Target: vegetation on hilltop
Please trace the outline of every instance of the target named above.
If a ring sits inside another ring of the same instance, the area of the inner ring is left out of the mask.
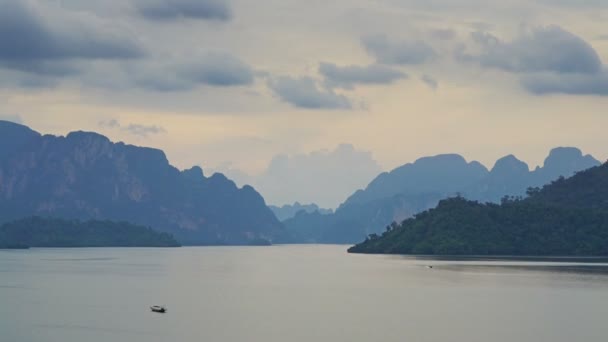
[[[53,218],[31,217],[0,225],[0,248],[50,247],[179,247],[179,243],[168,233],[158,232],[146,227],[135,225],[125,222],[97,221],[93,220],[89,221],[66,220]]]
[[[348,252],[363,253],[462,255],[575,255],[579,256],[608,255],[608,165],[604,164],[579,173],[568,179],[561,178],[542,188],[529,189],[527,198],[504,198],[501,204],[481,203],[458,197],[441,201],[436,208],[423,212],[398,224],[393,224],[381,235],[372,234],[362,243],[350,248]]]

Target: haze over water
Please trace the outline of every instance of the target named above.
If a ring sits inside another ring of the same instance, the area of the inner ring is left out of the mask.
[[[0,251],[0,329],[2,341],[52,342],[91,341],[277,341],[394,341],[539,342],[604,341],[608,333],[608,262],[596,259],[594,263],[540,260],[536,261],[435,260],[389,256],[348,255],[345,246],[308,246],[183,248],[173,249],[37,249],[22,251]],[[163,315],[150,312],[149,305],[166,304],[169,313]]]

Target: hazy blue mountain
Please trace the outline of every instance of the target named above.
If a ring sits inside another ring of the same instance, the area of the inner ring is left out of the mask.
[[[538,187],[546,184],[562,176],[567,178],[574,175],[575,173],[601,164],[600,162],[590,155],[583,155],[581,151],[577,148],[567,147],[560,147],[552,150],[544,162],[543,167],[538,167],[532,173],[532,186]]]
[[[313,213],[318,211],[320,214],[324,215],[333,213],[333,210],[320,208],[315,204],[307,204],[303,205],[296,201],[293,205],[284,205],[280,207],[271,205],[268,206],[273,212],[279,221],[284,221],[288,219],[293,218],[298,212],[303,211],[309,213]]]
[[[370,253],[499,255],[557,255],[561,256],[576,255],[593,256],[608,255],[608,163],[581,172],[568,179],[563,177],[541,188],[528,190],[529,197],[521,200],[504,200],[501,205],[492,203],[484,204],[459,197],[442,200],[437,207],[390,227],[380,236],[376,234],[371,235],[363,242],[349,249],[350,252]]]
[[[8,121],[0,120],[0,160],[3,160],[18,152],[24,145],[33,140],[40,137],[40,134],[25,126]]]
[[[552,150],[542,166],[531,172],[528,165],[512,155],[506,156],[498,160],[490,171],[476,161],[468,162],[461,156],[452,154],[421,158],[415,162],[401,166],[390,172],[381,174],[370,183],[366,189],[357,191],[344,202],[333,214],[320,217],[302,214],[284,222],[288,230],[307,241],[339,243],[353,243],[359,241],[367,235],[380,232],[392,222],[399,222],[417,213],[435,207],[441,199],[460,194],[466,198],[483,202],[499,202],[505,196],[525,196],[527,188],[544,185],[561,176],[569,177],[577,172],[601,164],[589,155],[584,156],[577,148],[557,148]],[[302,232],[314,224],[318,226],[309,228],[314,234]]]
[[[600,165],[599,161],[589,155],[583,155],[579,149],[570,147],[559,147],[551,150],[549,156],[545,159],[543,166],[537,167],[534,171],[530,171],[528,165],[511,155],[499,159],[491,171],[479,182],[473,186],[462,190],[463,195],[467,198],[484,202],[492,202],[499,203],[501,198],[505,196],[524,196],[527,188],[543,186],[560,177],[571,177],[577,172]]]
[[[285,231],[282,225],[268,208],[263,199],[252,187],[246,186],[241,189],[220,173],[207,178],[198,166],[182,172],[170,165],[164,153],[160,150],[110,142],[108,138],[95,133],[73,132],[64,137],[40,135],[24,126],[0,121],[0,223],[35,215],[74,219],[98,219],[129,222],[150,227],[160,231],[170,232],[183,244],[247,244],[284,237]]]
[[[365,190],[359,190],[347,199],[343,205],[366,203],[400,194],[405,194],[409,195],[431,193],[450,193],[460,191],[464,188],[478,182],[488,175],[488,170],[478,162],[474,161],[469,163],[461,156],[456,154],[447,154],[421,158],[412,163],[408,163],[389,172],[382,173],[371,182]]]
[[[511,154],[498,160],[487,176],[475,185],[479,191],[477,196],[469,191],[466,192],[469,197],[477,197],[486,201],[497,202],[504,196],[512,196],[523,195],[532,182],[531,180],[529,167],[525,162],[521,161]]]
[[[416,213],[435,206],[442,197],[438,194],[423,194],[411,197],[404,195],[399,195],[366,203],[345,205],[336,210],[334,214],[321,215],[317,212],[313,213],[300,212],[294,217],[283,222],[296,242],[309,243],[315,242],[322,243],[334,243],[339,244],[360,242],[363,237],[379,231],[389,223],[395,221],[400,221]]]

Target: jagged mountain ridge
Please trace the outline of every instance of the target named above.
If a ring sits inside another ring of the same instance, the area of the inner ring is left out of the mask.
[[[499,159],[490,171],[476,161],[468,162],[461,156],[454,154],[448,154],[422,158],[380,175],[371,182],[366,189],[358,190],[339,207],[334,214],[315,217],[302,214],[284,222],[288,229],[302,235],[301,231],[307,224],[321,224],[324,229],[319,236],[307,236],[307,241],[339,243],[355,243],[369,234],[381,232],[385,226],[394,221],[399,222],[419,212],[435,207],[441,199],[459,194],[469,199],[484,202],[499,202],[505,196],[524,196],[528,187],[542,186],[561,176],[568,177],[578,172],[600,164],[595,158],[584,154],[577,148],[561,147],[552,150],[542,166],[530,171],[528,165],[511,155]]]
[[[426,211],[387,229],[382,235],[372,234],[363,242],[353,247],[348,251],[366,253],[469,255],[515,255],[604,256],[608,254],[608,163],[578,173],[569,178],[562,177],[540,188],[529,189],[529,197],[522,200],[505,200],[501,205],[493,204],[485,204],[458,197],[442,200],[436,208]]]
[[[247,244],[262,240],[272,240],[284,237],[284,228],[267,207],[261,195],[248,185],[240,189],[222,174],[205,177],[201,168],[197,167],[182,171],[170,165],[165,155],[161,150],[111,142],[108,138],[96,133],[82,132],[73,132],[64,137],[41,135],[22,125],[0,121],[0,223],[34,215],[76,219],[97,219],[122,220],[151,227],[157,230],[170,232],[184,244]]]
[[[348,198],[342,206],[365,203],[401,194],[407,194],[447,192],[456,192],[483,179],[487,175],[488,171],[483,165],[475,161],[468,163],[462,156],[455,154],[443,154],[435,156],[420,158],[413,163],[409,163],[379,175],[363,190],[356,191],[353,195]]]

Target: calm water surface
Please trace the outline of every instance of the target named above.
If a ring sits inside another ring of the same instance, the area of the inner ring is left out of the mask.
[[[363,342],[381,341],[446,342],[539,342],[608,341],[608,260],[534,260],[434,259],[382,256],[350,255],[345,253],[346,246],[310,246],[188,248],[170,249],[35,249],[24,251],[0,251],[0,341],[12,342],[191,341],[239,341],[246,342],[334,341]],[[150,312],[149,305],[165,304],[170,312],[164,315]]]

